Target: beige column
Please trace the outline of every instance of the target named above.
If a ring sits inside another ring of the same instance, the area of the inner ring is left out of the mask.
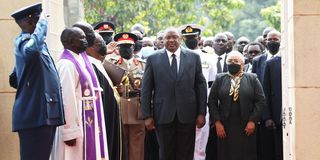
[[[9,15],[14,11],[22,7],[33,4],[41,0],[1,0],[0,3],[0,32],[0,83],[0,151],[0,159],[7,160],[19,160],[19,143],[17,134],[11,131],[12,127],[12,109],[15,97],[16,92],[13,88],[9,87],[8,77],[12,70],[14,65],[14,41],[15,37],[19,35],[21,31],[19,27],[16,24],[13,18]],[[57,59],[58,55],[61,51],[63,49],[60,42],[60,37],[61,31],[65,28],[64,19],[63,4],[63,0],[43,0],[43,8],[47,13],[51,15],[48,19],[49,24],[47,42],[50,51],[54,58]]]
[[[320,152],[319,148],[320,144],[320,107],[319,103],[320,97],[320,69],[319,65],[320,55],[320,34],[319,30],[320,22],[320,0],[282,0],[282,45],[281,49],[282,57],[282,82],[283,86],[282,90],[283,100],[284,140],[284,160],[316,160],[320,159]]]

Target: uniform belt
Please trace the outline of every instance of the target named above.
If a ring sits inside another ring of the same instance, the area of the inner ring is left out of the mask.
[[[128,92],[130,93],[126,95],[129,97],[126,98],[130,98],[139,97],[140,96],[140,92],[136,91],[131,91],[133,92]],[[122,97],[126,97],[126,96],[124,93],[120,96]]]

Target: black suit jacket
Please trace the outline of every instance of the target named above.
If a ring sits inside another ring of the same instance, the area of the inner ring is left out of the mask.
[[[265,63],[265,62],[267,59],[267,53],[260,55],[254,58],[252,64],[252,73],[256,73],[262,85],[264,75]]]
[[[240,105],[241,117],[243,121],[249,121],[258,122],[260,119],[262,110],[265,106],[265,98],[262,87],[256,75],[251,73],[244,73],[240,83],[239,94]],[[229,94],[231,82],[230,76],[226,73],[221,73],[223,74],[218,74],[210,92],[208,105],[211,118],[213,122],[226,120],[229,116],[231,109],[232,98]]]
[[[195,123],[198,114],[206,115],[206,108],[207,90],[206,81],[202,73],[201,61],[199,55],[189,50],[181,48],[179,72],[177,78],[175,79],[171,70],[169,60],[165,49],[159,50],[155,54],[148,57],[144,74],[142,85],[141,99],[142,113],[144,118],[153,117],[156,124],[166,124],[172,122],[176,114],[180,123]],[[153,104],[153,110],[152,107],[152,102]]]
[[[267,107],[265,109],[263,113],[263,120],[265,120],[272,119],[277,125],[281,125],[281,121],[282,101],[282,95],[281,64],[281,57],[277,56],[267,61],[266,62],[265,70],[264,74],[263,87],[265,92],[266,98]]]

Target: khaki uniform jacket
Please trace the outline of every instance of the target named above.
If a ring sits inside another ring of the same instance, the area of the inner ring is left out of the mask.
[[[120,103],[121,115],[123,124],[144,124],[144,121],[142,119],[140,105],[140,93],[145,64],[145,61],[141,59],[137,58],[133,58],[129,60],[124,59],[120,57],[118,58],[112,58],[108,60],[127,71],[122,79],[122,83],[116,87],[120,95]]]

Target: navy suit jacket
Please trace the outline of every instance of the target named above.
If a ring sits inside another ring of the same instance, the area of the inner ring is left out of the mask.
[[[272,119],[276,124],[277,125],[281,125],[281,121],[282,101],[282,92],[281,71],[281,57],[277,56],[267,61],[266,62],[265,70],[264,74],[263,87],[265,92],[266,98],[267,107],[264,109],[266,109],[263,113],[263,120],[265,120]]]
[[[166,50],[164,49],[158,51],[154,54],[148,57],[144,74],[142,85],[142,92],[141,99],[142,113],[144,118],[153,117],[156,124],[166,124],[172,122],[176,115],[181,123],[192,124],[196,123],[196,117],[201,114],[205,116],[206,112],[207,90],[206,81],[202,73],[202,68],[200,58],[201,57],[192,51],[181,48],[179,72],[176,79],[171,70],[169,61]]]
[[[265,62],[267,59],[267,53],[260,55],[254,58],[252,64],[252,73],[256,73],[261,84],[262,84],[264,75],[265,63]]]
[[[47,30],[47,22],[40,19],[33,34],[23,33],[15,39],[15,67],[13,72],[10,77],[10,82],[11,86],[17,89],[15,101],[13,109],[13,131],[17,131],[23,129],[38,127],[46,125],[58,126],[64,124],[64,116],[60,81],[53,60],[50,55],[45,41]]]

